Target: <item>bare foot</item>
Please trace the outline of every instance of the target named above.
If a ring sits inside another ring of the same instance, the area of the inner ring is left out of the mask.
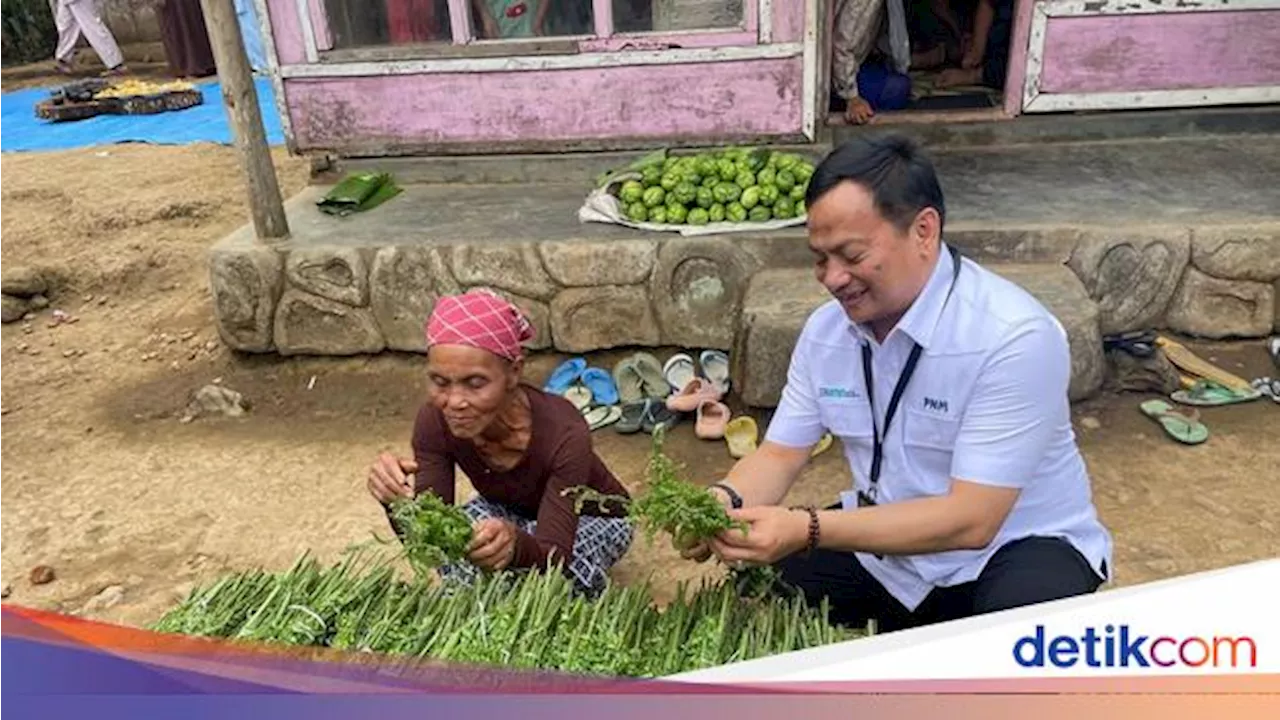
[[[935,83],[935,87],[946,88],[981,84],[982,76],[982,67],[974,68],[950,68],[941,73]]]

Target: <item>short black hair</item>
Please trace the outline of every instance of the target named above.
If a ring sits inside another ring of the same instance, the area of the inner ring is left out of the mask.
[[[944,224],[946,214],[944,197],[932,163],[912,140],[902,135],[889,134],[849,140],[830,153],[815,169],[807,189],[805,198],[806,209],[842,182],[851,181],[865,187],[872,195],[877,211],[900,230],[905,231],[919,212],[928,207],[934,207],[940,216],[940,226]]]

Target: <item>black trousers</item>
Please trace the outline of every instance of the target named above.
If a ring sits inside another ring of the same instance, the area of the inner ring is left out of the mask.
[[[829,602],[831,623],[863,628],[871,618],[876,621],[877,632],[889,632],[1091,593],[1101,585],[1102,580],[1085,559],[1071,544],[1061,538],[1033,536],[1008,543],[996,552],[977,579],[960,585],[934,589],[914,611],[909,610],[886,590],[862,565],[853,553],[818,549],[807,557],[802,554],[788,556],[775,565],[784,583],[803,593],[807,601],[815,606],[825,597]]]

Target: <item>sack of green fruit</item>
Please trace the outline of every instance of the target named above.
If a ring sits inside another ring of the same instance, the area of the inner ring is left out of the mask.
[[[596,188],[589,194],[579,213],[579,221],[617,224],[640,229],[695,235],[767,230],[802,225],[806,222],[804,195],[815,166],[811,161],[796,154],[763,148],[728,148],[677,154],[664,149],[645,156],[623,168],[598,175]]]

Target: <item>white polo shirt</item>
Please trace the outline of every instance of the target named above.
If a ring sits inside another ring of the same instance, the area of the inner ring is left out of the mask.
[[[1111,572],[1112,538],[1097,517],[1086,467],[1075,442],[1068,397],[1071,363],[1067,334],[1057,319],[1025,290],[966,259],[949,300],[943,305],[953,276],[953,259],[945,245],[922,293],[881,345],[870,331],[851,321],[837,301],[829,301],[810,315],[795,347],[780,404],[765,434],[769,441],[792,447],[811,447],[827,430],[842,442],[854,479],[854,490],[842,494],[845,509],[855,508],[854,491],[867,490],[873,452],[873,424],[862,368],[862,343],[871,344],[876,422],[885,438],[876,501],[879,505],[948,493],[952,478],[1022,491],[994,541],[987,548],[908,556],[857,554],[863,566],[909,609],[914,610],[934,586],[949,586],[975,580],[998,549],[1009,541],[1033,535],[1062,537],[1076,547],[1105,581]],[[924,349],[886,434],[884,428],[885,411],[915,341]]]

